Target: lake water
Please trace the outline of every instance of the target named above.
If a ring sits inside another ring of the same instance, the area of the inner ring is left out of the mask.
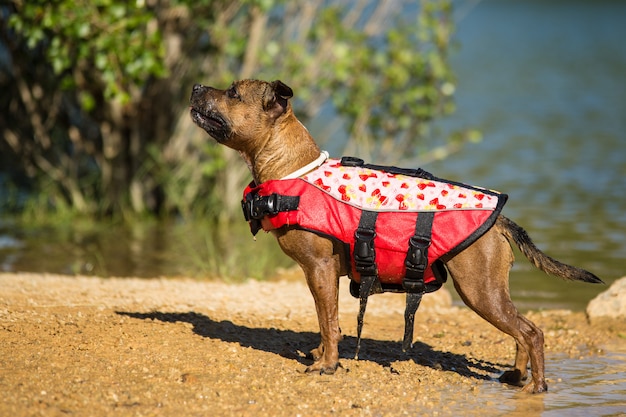
[[[446,123],[452,126],[477,126],[484,134],[481,144],[467,146],[461,153],[424,167],[440,176],[452,178],[506,192],[510,198],[503,212],[525,228],[539,247],[558,259],[589,269],[608,282],[626,274],[626,46],[626,3],[614,1],[506,1],[458,2],[457,13],[459,20],[457,33],[460,49],[452,58],[458,76],[457,111]],[[565,283],[540,273],[519,255],[511,277],[512,293],[518,304],[532,304],[536,307],[565,307],[582,308],[591,297],[604,288],[580,284]]]
[[[457,48],[451,57],[457,76],[457,112],[440,124],[442,129],[474,127],[483,131],[483,142],[466,146],[464,150],[443,161],[427,164],[424,168],[444,178],[500,190],[511,196],[503,212],[525,228],[540,248],[558,259],[589,269],[609,283],[626,274],[626,50],[626,2],[612,1],[495,1],[457,2]],[[16,228],[12,223],[0,223],[0,270],[95,274],[103,276],[205,276],[267,277],[278,267],[291,265],[269,236],[261,236],[254,243],[243,222],[234,230],[216,232],[212,224],[139,224],[129,228],[112,225],[72,225],[55,228]],[[521,309],[562,308],[582,310],[590,299],[607,287],[565,282],[541,274],[519,255],[511,276],[512,296]],[[312,124],[313,136],[321,135]]]
[[[487,382],[480,385],[479,389],[468,398],[460,398],[454,395],[447,399],[444,393],[441,400],[447,405],[452,404],[447,415],[476,415],[471,410],[481,410],[481,415],[485,417],[497,416],[518,417],[595,417],[604,416],[611,417],[626,416],[626,350],[618,348],[604,354],[579,358],[570,358],[563,355],[548,355],[546,359],[546,376],[549,389],[545,394],[530,396],[519,392],[518,388],[513,387],[507,388],[497,382]]]

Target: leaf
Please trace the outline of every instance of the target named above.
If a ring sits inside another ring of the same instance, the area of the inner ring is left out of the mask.
[[[86,91],[82,91],[79,95],[79,98],[81,106],[85,111],[89,112],[95,108],[96,102],[94,98],[90,93]]]

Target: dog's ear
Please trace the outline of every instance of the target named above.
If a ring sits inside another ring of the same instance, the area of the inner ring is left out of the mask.
[[[275,80],[269,84],[270,87],[266,93],[264,107],[266,111],[276,118],[285,112],[288,106],[288,100],[293,96],[293,92],[291,88],[279,80]]]
[[[292,89],[281,81],[280,80],[276,80],[271,83],[270,84],[273,89],[274,90],[276,95],[286,100],[293,97],[293,93]]]

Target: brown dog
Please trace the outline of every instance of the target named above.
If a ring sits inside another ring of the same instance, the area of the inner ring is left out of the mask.
[[[293,96],[292,90],[280,81],[268,82],[252,80],[234,82],[226,91],[195,84],[191,96],[191,116],[194,122],[220,143],[238,151],[248,165],[257,184],[274,179],[280,179],[317,159],[321,152],[307,130],[294,115],[289,99]],[[533,264],[544,272],[566,279],[598,283],[603,281],[587,271],[561,263],[549,257],[536,248],[524,230],[510,220],[500,215],[494,226],[471,245],[446,262],[446,266],[463,301],[480,316],[515,339],[517,346],[514,368],[501,376],[500,381],[516,384],[527,378],[527,365],[530,360],[532,379],[523,389],[528,392],[542,392],[547,390],[544,374],[543,332],[518,312],[510,298],[508,286],[509,270],[514,260],[509,241],[513,241]],[[338,319],[338,293],[339,277],[347,274],[350,263],[338,242],[295,227],[283,227],[273,232],[282,250],[302,267],[315,302],[321,334],[321,344],[311,352],[315,362],[307,368],[307,372],[333,373],[338,366],[338,343],[341,337]]]

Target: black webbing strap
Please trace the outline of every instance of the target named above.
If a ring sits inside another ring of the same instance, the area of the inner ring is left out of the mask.
[[[431,238],[432,226],[434,218],[434,212],[420,212],[417,217],[414,235],[409,240],[409,247],[406,259],[405,258],[406,274],[402,284],[408,292],[415,292],[424,293],[424,273],[428,265],[428,249],[431,243]]]
[[[414,318],[425,290],[424,277],[424,273],[428,265],[428,249],[431,243],[432,227],[434,216],[434,212],[420,212],[417,217],[415,229],[415,233],[409,240],[409,248],[405,262],[406,270],[406,274],[403,281],[403,286],[407,292],[407,297],[405,313],[405,329],[403,343],[403,350],[406,351],[412,346],[414,327]]]
[[[341,158],[341,163],[343,166],[354,167],[360,167],[400,175],[404,175],[426,179],[430,180],[434,180],[436,177],[430,173],[421,168],[413,169],[401,168],[393,166],[387,166],[371,164],[366,164],[363,159],[349,156],[345,156]]]
[[[421,302],[422,297],[423,293],[408,292],[406,296],[406,304],[404,317],[405,319],[405,327],[402,348],[405,353],[408,350],[412,347],[413,340],[414,326],[414,320],[416,312]]]
[[[357,342],[355,356],[357,360],[360,348],[361,335],[368,298],[374,284],[378,278],[378,272],[375,261],[375,255],[374,240],[376,236],[375,230],[375,226],[378,214],[377,212],[363,210],[361,215],[358,227],[355,233],[355,240],[353,257],[355,262],[355,269],[360,275],[361,279],[359,289],[359,295],[360,307],[357,319]]]

